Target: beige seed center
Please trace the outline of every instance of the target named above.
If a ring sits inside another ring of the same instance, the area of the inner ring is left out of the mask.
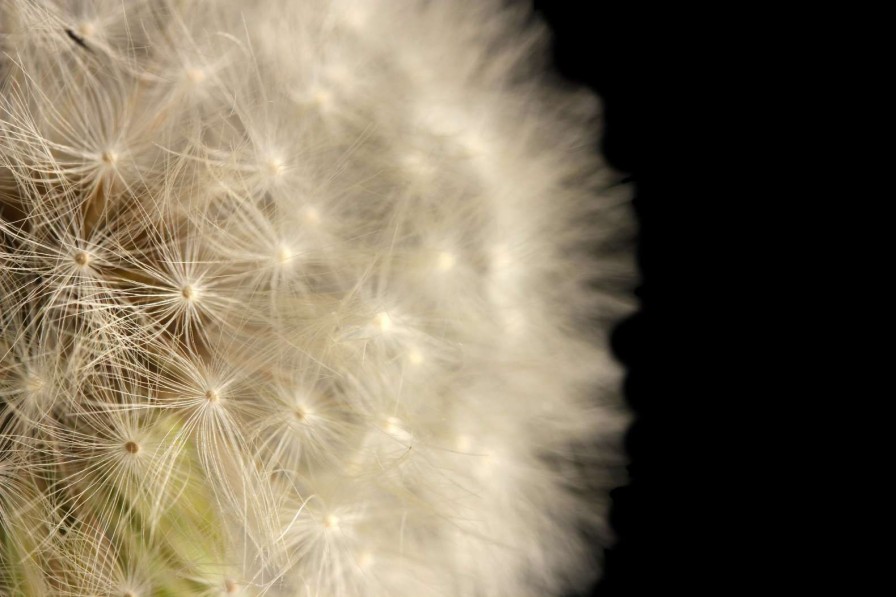
[[[91,259],[89,254],[83,251],[78,251],[73,257],[74,262],[80,267],[84,267],[88,265]]]

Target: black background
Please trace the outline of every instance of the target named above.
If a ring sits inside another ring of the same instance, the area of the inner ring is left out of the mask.
[[[694,595],[706,588],[709,545],[702,545],[697,516],[708,496],[692,479],[693,409],[698,401],[699,389],[687,376],[699,359],[687,343],[690,325],[679,308],[688,299],[685,229],[677,226],[689,208],[688,185],[681,180],[681,164],[688,159],[686,136],[672,133],[687,130],[685,111],[678,111],[688,87],[683,82],[677,49],[680,41],[663,34],[666,17],[631,3],[535,0],[536,17],[547,21],[553,32],[552,50],[556,68],[564,77],[592,88],[604,101],[604,129],[600,150],[634,187],[633,206],[637,221],[638,311],[618,326],[613,335],[613,352],[626,368],[625,397],[636,418],[626,438],[630,483],[612,492],[611,523],[618,539],[607,551],[595,546],[596,557],[603,560],[604,573],[597,585],[573,597],[612,597],[669,594]]]

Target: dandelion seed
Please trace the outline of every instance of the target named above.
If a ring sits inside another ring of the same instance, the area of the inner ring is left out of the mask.
[[[93,23],[87,22],[82,22],[76,26],[75,30],[79,36],[83,39],[89,38],[93,36],[96,32],[96,27]]]
[[[23,385],[26,392],[30,394],[37,394],[43,390],[45,386],[45,380],[38,376],[32,373],[30,373],[25,376]]]
[[[285,164],[283,160],[279,158],[269,158],[265,163],[265,169],[269,175],[276,178],[281,176],[285,170]]]
[[[119,156],[117,152],[107,150],[102,153],[100,157],[101,161],[107,166],[112,167],[118,162]]]
[[[383,430],[389,435],[400,442],[405,443],[410,442],[413,438],[412,434],[407,431],[403,426],[402,421],[396,417],[392,417],[390,416],[385,419],[382,425]]]
[[[83,251],[79,251],[74,254],[73,259],[74,263],[80,268],[86,268],[91,263],[92,259],[89,253]]]
[[[276,259],[279,264],[285,264],[293,260],[295,255],[291,248],[286,245],[281,243],[277,248],[276,255]]]
[[[204,82],[207,77],[206,73],[202,69],[193,67],[194,68],[188,68],[184,71],[184,75],[189,82],[194,85],[198,85]]]
[[[390,332],[393,328],[393,322],[391,318],[387,312],[384,311],[377,314],[374,318],[373,323],[382,333],[386,333]]]

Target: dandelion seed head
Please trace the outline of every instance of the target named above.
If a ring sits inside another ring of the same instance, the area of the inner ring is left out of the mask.
[[[207,77],[206,73],[203,69],[195,67],[190,67],[184,70],[184,76],[188,82],[193,85],[198,85],[204,82]]]
[[[198,300],[200,295],[199,289],[195,286],[191,284],[187,284],[181,287],[180,293],[184,301],[189,302],[193,302]]]
[[[263,169],[270,176],[274,178],[278,178],[282,176],[286,169],[286,165],[283,159],[275,156],[270,156],[264,162]]]
[[[72,259],[76,266],[80,269],[86,269],[91,263],[93,259],[90,253],[83,251],[77,251],[73,254]]]
[[[329,0],[238,2],[6,0],[0,3],[0,405],[0,591],[34,595],[306,595],[458,597],[555,597],[594,574],[578,531],[598,535],[605,526],[607,492],[622,474],[619,447],[627,419],[613,391],[620,373],[609,352],[605,323],[631,307],[619,284],[633,267],[623,248],[628,215],[618,179],[590,149],[598,145],[589,127],[599,112],[588,92],[574,92],[537,72],[547,47],[544,30],[502,0]],[[597,459],[582,446],[601,445]]]
[[[331,514],[326,514],[323,519],[323,526],[330,531],[334,531],[339,529],[340,522],[340,518],[338,516]]]
[[[31,394],[36,394],[40,392],[45,388],[46,382],[43,378],[33,373],[30,372],[24,376],[23,385],[25,391]]]
[[[92,37],[96,34],[97,30],[96,25],[92,22],[87,21],[83,21],[75,25],[74,30],[81,38],[88,39]]]
[[[374,325],[380,332],[385,333],[392,331],[394,324],[392,319],[386,310],[375,315],[373,322]]]
[[[413,438],[412,434],[405,429],[402,422],[398,417],[390,416],[385,418],[382,424],[382,428],[388,435],[402,443],[409,443]]]
[[[119,156],[117,152],[110,150],[106,150],[101,153],[100,158],[101,162],[107,166],[111,167],[115,166],[119,159]]]
[[[276,264],[283,265],[290,263],[295,258],[295,254],[292,248],[288,245],[284,243],[277,244],[275,255]]]

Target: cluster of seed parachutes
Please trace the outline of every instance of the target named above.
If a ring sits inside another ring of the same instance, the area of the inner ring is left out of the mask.
[[[522,14],[488,2],[158,2],[10,0],[0,8],[0,595],[119,596],[231,595],[516,597],[552,594],[591,569],[577,528],[600,529],[604,502],[591,489],[611,483],[616,442],[626,420],[613,399],[618,377],[599,330],[584,315],[610,322],[626,306],[612,282],[624,278],[629,266],[600,241],[616,237],[624,219],[624,194],[593,191],[609,178],[579,128],[593,109],[591,97],[553,90],[525,68],[541,30],[521,26]]]

